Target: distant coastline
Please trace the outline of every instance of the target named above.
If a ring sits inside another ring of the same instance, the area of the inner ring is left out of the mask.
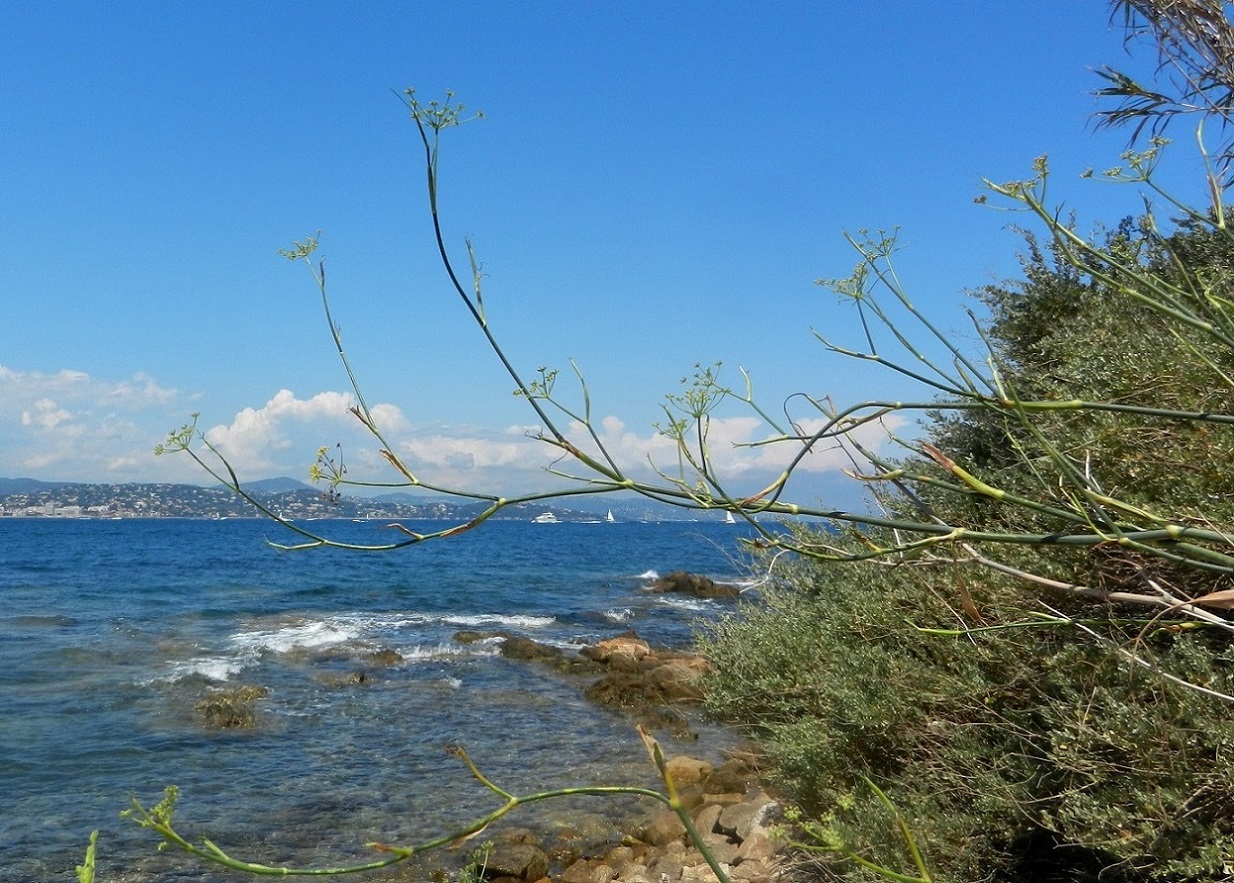
[[[252,506],[228,488],[166,483],[79,483],[0,478],[0,518],[82,518],[86,519],[163,518],[224,519],[262,517]],[[371,498],[345,495],[335,497],[295,479],[281,478],[247,484],[244,488],[269,509],[288,519],[440,519],[465,520],[479,515],[487,507],[484,502],[460,501],[442,496],[422,496],[399,492]],[[495,516],[500,519],[534,521],[550,511],[555,522],[588,522],[600,520],[600,512],[610,509],[617,513],[617,520],[687,520],[698,513],[640,503],[622,506],[613,501],[603,503],[605,510],[589,511],[542,503],[510,505]]]

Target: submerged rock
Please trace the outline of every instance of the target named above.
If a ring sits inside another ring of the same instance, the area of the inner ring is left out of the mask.
[[[204,717],[207,726],[220,729],[251,728],[256,720],[255,702],[269,694],[267,688],[255,685],[238,685],[234,687],[212,691],[196,704],[196,708]]]
[[[365,653],[362,657],[364,661],[373,666],[386,667],[398,665],[404,661],[403,655],[397,651],[392,649],[380,649]]]
[[[503,630],[460,630],[454,634],[452,638],[455,642],[463,644],[471,644],[500,638],[505,639],[512,637],[510,632]]]
[[[500,649],[502,657],[521,660],[554,663],[560,662],[564,656],[563,650],[524,637],[514,636],[509,636],[502,641]]]

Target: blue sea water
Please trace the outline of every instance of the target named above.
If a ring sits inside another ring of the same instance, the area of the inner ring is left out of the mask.
[[[567,649],[633,629],[654,645],[685,646],[693,623],[731,608],[726,603],[648,594],[652,575],[680,569],[736,582],[745,575],[737,541],[747,528],[711,523],[536,524],[498,521],[462,535],[394,553],[366,554],[328,549],[291,553],[276,551],[264,539],[283,540],[278,527],[262,520],[97,520],[0,518],[0,882],[73,880],[90,831],[98,828],[100,880],[240,879],[177,853],[156,853],[157,838],[118,817],[133,795],[151,805],[171,783],[182,789],[177,818],[188,834],[205,835],[237,855],[269,863],[342,864],[371,858],[366,841],[412,843],[500,805],[442,746],[461,743],[489,778],[514,793],[593,783],[653,784],[650,767],[628,717],[587,703],[580,680],[501,657],[494,642],[462,644],[451,639],[460,630],[504,630]],[[213,689],[244,684],[267,688],[251,729],[207,728],[196,704]],[[388,539],[378,523],[330,522],[335,535],[369,541]],[[547,802],[513,821],[551,826],[558,808]]]

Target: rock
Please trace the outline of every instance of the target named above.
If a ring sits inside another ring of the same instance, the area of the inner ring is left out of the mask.
[[[702,792],[698,783],[683,787],[678,787],[678,797],[683,809],[693,817],[698,810],[703,807],[705,800],[705,796]]]
[[[584,849],[586,845],[613,842],[619,835],[618,826],[610,814],[602,811],[586,811],[579,809],[566,810],[555,824],[555,836],[558,843],[573,849]]]
[[[658,880],[662,881],[666,878],[672,882],[680,879],[684,866],[682,855],[676,854],[666,854],[657,859],[649,868],[649,875],[653,881]]]
[[[754,862],[763,863],[776,854],[777,844],[766,834],[759,832],[755,832],[743,840],[738,850],[736,858],[736,863]]]
[[[490,848],[484,870],[485,878],[510,877],[525,881],[535,881],[548,875],[549,861],[547,854],[537,846],[531,843],[498,841]]]
[[[569,866],[563,873],[560,879],[564,883],[610,883],[616,874],[613,868],[601,862],[593,860],[580,859]]]
[[[519,843],[539,845],[539,838],[537,834],[529,828],[521,827],[514,827],[503,830],[496,838],[497,842],[512,844]]]
[[[465,644],[470,644],[498,638],[507,638],[511,637],[511,633],[504,631],[494,631],[462,630],[454,634],[452,638],[455,642]]]
[[[712,804],[703,807],[694,817],[695,828],[703,835],[715,833],[718,831],[717,824],[723,806]]]
[[[650,646],[632,633],[627,633],[584,648],[579,653],[586,658],[613,666],[615,656],[617,663],[616,667],[628,670],[634,670],[621,662],[628,660],[634,664],[652,654]]]
[[[667,771],[678,788],[684,788],[699,783],[711,773],[712,767],[710,763],[683,755],[678,755],[667,761]]]
[[[383,649],[364,654],[363,658],[365,662],[375,666],[387,667],[399,664],[404,661],[404,657],[396,651],[391,649]]]
[[[715,805],[723,807],[741,803],[744,799],[744,793],[731,792],[714,794],[708,793],[703,794],[702,805],[710,806]]]
[[[653,846],[665,846],[673,842],[680,842],[685,834],[685,828],[677,814],[671,810],[665,810],[652,819],[650,823],[639,833],[640,839]]]
[[[750,778],[748,774],[741,774],[732,766],[725,764],[714,770],[703,782],[703,789],[706,794],[744,793],[749,786]]]
[[[613,670],[586,689],[585,694],[588,698],[601,704],[636,709],[676,702],[695,703],[701,700],[704,695],[700,674],[695,666],[679,662],[670,662],[653,668],[646,672]]]
[[[508,658],[529,661],[554,662],[563,658],[564,654],[561,649],[542,644],[527,638],[518,636],[509,636],[502,642],[500,650],[502,656]]]
[[[699,598],[738,598],[741,591],[735,586],[717,583],[708,577],[683,571],[675,571],[656,580],[649,586],[648,591],[655,593],[676,593]]]
[[[778,804],[761,790],[757,795],[739,804],[724,808],[716,825],[720,831],[741,841],[747,839],[754,833],[766,833],[765,821],[771,813],[778,809]]]
[[[696,666],[677,661],[658,666],[647,673],[647,681],[657,689],[667,702],[697,702],[702,700],[705,694],[702,684],[702,673]]]
[[[213,691],[196,704],[196,709],[202,713],[208,726],[221,729],[250,728],[255,724],[255,701],[268,695],[267,688],[254,685],[238,685],[234,687]]]
[[[619,671],[611,671],[584,691],[587,698],[602,705],[630,708],[637,708],[658,705],[663,702],[663,695],[639,673]]]
[[[719,883],[718,877],[712,869],[705,863],[699,865],[686,867],[683,870],[681,877],[681,883]]]
[[[706,833],[701,835],[704,843],[717,861],[723,864],[731,865],[736,863],[739,848],[737,844],[729,840],[725,835],[716,833]],[[706,862],[700,852],[697,856],[699,862]]]
[[[744,861],[733,868],[730,874],[732,880],[753,881],[769,880],[771,875],[771,867],[762,861]]]
[[[634,858],[634,850],[628,846],[621,845],[613,848],[604,856],[604,863],[616,871],[620,876],[627,865],[633,864]]]
[[[630,864],[623,869],[617,878],[622,883],[653,883],[648,869],[645,865],[637,864]]]

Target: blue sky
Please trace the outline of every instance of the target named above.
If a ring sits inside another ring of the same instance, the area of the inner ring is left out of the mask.
[[[798,390],[847,402],[921,396],[892,375],[826,355],[810,329],[858,344],[852,313],[813,281],[847,274],[855,260],[842,231],[899,226],[902,278],[919,307],[968,340],[964,291],[1016,274],[1015,217],[973,204],[982,179],[1024,178],[1035,155],[1050,154],[1057,195],[1089,220],[1115,221],[1139,207],[1133,191],[1077,178],[1084,168],[1114,165],[1126,133],[1093,132],[1095,66],[1146,68],[1150,58],[1129,61],[1103,3],[982,2],[578,3],[6,4],[0,38],[0,217],[5,271],[0,275],[0,475],[91,481],[207,481],[185,457],[153,459],[151,449],[194,411],[246,478],[306,474],[317,446],[341,441],[353,478],[381,477],[375,450],[346,416],[347,390],[308,271],[278,258],[276,250],[321,229],[334,313],[370,402],[381,403],[391,438],[428,479],[507,492],[540,485],[547,453],[523,434],[534,421],[447,286],[433,250],[416,135],[393,91],[412,85],[425,100],[450,89],[487,119],[447,133],[441,161],[443,221],[451,247],[471,236],[485,270],[489,322],[521,371],[577,361],[589,380],[593,411],[615,449],[632,464],[667,455],[653,428],[660,401],[697,362],[722,361],[730,382],[744,365],[769,409]],[[776,463],[729,449],[728,441],[762,437],[736,410],[718,415],[717,448],[728,469],[753,482]],[[1194,151],[1179,143],[1169,164],[1182,182],[1199,183]],[[840,458],[821,454],[810,469],[823,488]]]

